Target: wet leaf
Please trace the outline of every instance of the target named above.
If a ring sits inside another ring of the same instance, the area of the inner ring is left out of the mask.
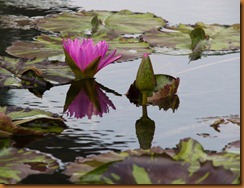
[[[150,13],[135,13],[125,10],[124,11],[116,12],[100,11],[78,12],[74,14],[69,13],[65,13],[49,16],[39,19],[34,22],[39,29],[56,32],[58,36],[48,36],[43,34],[40,36],[36,37],[35,41],[26,42],[22,41],[13,42],[12,46],[8,47],[6,51],[13,56],[30,59],[37,58],[48,58],[57,56],[63,53],[61,46],[61,39],[68,37],[74,38],[77,37],[92,37],[94,41],[106,40],[110,45],[110,49],[117,49],[117,53],[124,55],[120,61],[126,61],[141,57],[143,53],[149,53],[153,51],[149,48],[149,44],[140,40],[139,37],[125,37],[120,34],[141,34],[146,31],[164,26],[166,21]]]
[[[97,156],[92,156],[85,158],[77,158],[74,163],[69,163],[64,173],[67,175],[71,176],[71,181],[75,183],[84,184],[150,184],[148,183],[157,184],[233,184],[240,183],[240,155],[226,152],[222,152],[218,153],[204,150],[200,143],[190,138],[188,138],[180,141],[176,148],[168,149],[163,149],[159,147],[154,147],[147,150],[137,149],[139,150],[129,150],[118,153],[111,152],[102,154]]]
[[[87,30],[91,30],[99,25],[103,25],[107,30],[114,30],[118,34],[136,34],[143,33],[154,28],[159,28],[165,25],[166,21],[159,17],[157,17],[151,13],[134,13],[128,10],[123,10],[118,12],[100,11],[89,11],[87,12],[83,11],[72,14],[68,13],[64,13],[53,16],[46,17],[38,20],[39,23],[36,25],[41,29],[57,32],[61,32],[63,36],[66,34],[70,35],[79,34],[79,36],[82,36],[82,33],[85,34]],[[97,17],[96,21],[93,19]]]
[[[176,94],[179,84],[180,80],[179,78],[175,78],[169,75],[160,74],[156,74],[155,77],[156,81],[156,85],[153,91],[150,91],[148,95],[147,100],[148,104],[158,105],[161,108],[168,109],[172,107],[173,111],[178,107],[177,102],[177,100],[175,104],[174,101],[174,97],[170,98],[170,96],[174,96]],[[137,89],[134,82],[130,87],[126,94],[127,98],[133,103],[137,105],[141,104],[141,94],[140,90]],[[169,103],[171,104],[169,107]],[[171,102],[168,101],[173,101]]]
[[[147,32],[142,36],[143,40],[149,43],[154,47],[160,47],[161,49],[157,49],[159,52],[173,54],[175,50],[179,50],[178,55],[183,54],[183,55],[191,53],[190,50],[195,48],[195,52],[200,52],[200,50],[205,44],[201,42],[199,44],[199,39],[203,42],[203,32],[201,31],[200,33],[196,32],[195,34],[199,34],[202,36],[195,38],[191,43],[190,33],[196,28],[202,27],[203,28],[208,39],[207,42],[207,51],[211,51],[211,54],[219,54],[223,52],[230,53],[237,51],[239,51],[240,47],[240,28],[239,24],[236,24],[228,26],[216,24],[209,24],[197,23],[194,25],[188,25],[180,24],[176,26],[166,27],[160,31],[161,30],[152,30],[149,32]],[[165,49],[162,47],[170,48],[172,50]],[[195,53],[191,55],[196,55]]]
[[[10,54],[16,57],[24,58],[29,59],[38,59],[36,60],[41,61],[44,59],[60,60],[64,61],[64,55],[62,47],[62,37],[55,37],[49,36],[42,34],[35,39],[35,41],[17,41],[13,43],[10,47],[8,47],[6,51]],[[107,32],[103,32],[92,37],[95,42],[102,40],[107,40],[111,50],[116,49],[118,54],[123,54],[122,58],[117,62],[133,60],[137,58],[142,57],[143,53],[150,53],[153,51],[148,47],[150,46],[148,43],[141,41],[137,38],[128,37],[124,37],[117,34],[113,31],[109,31]]]
[[[29,88],[29,91],[33,93],[38,97],[42,97],[42,96],[45,91],[50,89],[53,85],[49,82],[44,79],[41,71],[38,69],[34,67],[28,67],[28,68],[24,70],[21,74],[21,83],[24,87]]]
[[[41,35],[36,37],[34,41],[19,41],[13,42],[13,44],[6,49],[6,52],[13,56],[27,59],[31,60],[32,59],[39,59],[44,60],[42,59],[54,57],[58,55],[63,54],[62,43],[62,38],[53,36],[49,36],[44,34]]]
[[[91,22],[92,18],[96,15],[91,13],[86,15],[86,12],[74,13],[76,14],[70,13],[65,12],[60,14],[47,16],[43,18],[38,19],[36,24],[39,29],[56,32],[60,33],[63,36],[68,35],[83,36],[86,31],[92,27]]]
[[[30,60],[20,59],[5,57],[0,57],[0,88],[25,88],[29,89],[38,96],[40,96],[48,89],[54,85],[59,85],[71,82],[72,79],[74,79],[74,75],[66,63],[58,62],[60,61],[36,60]],[[35,70],[42,72],[41,76],[39,76]],[[31,67],[35,67],[34,70],[30,69]],[[26,75],[22,75],[23,71]]]
[[[15,184],[25,178],[29,175],[34,174],[51,174],[57,170],[59,166],[58,162],[54,159],[51,157],[46,155],[46,154],[26,149],[19,149],[8,147],[10,148],[4,148],[0,150],[0,183],[7,184]]]
[[[166,111],[170,109],[174,112],[179,108],[180,100],[178,96],[179,95],[174,94],[174,95],[169,96],[162,99],[149,101],[148,103],[151,105],[156,106],[158,106],[161,111],[162,108],[165,112]]]
[[[1,130],[16,135],[42,135],[46,133],[61,133],[65,127],[65,125],[62,118],[55,114],[49,113],[51,112],[46,112],[42,110],[26,108],[15,107],[13,106],[9,106],[7,107],[0,107],[0,113],[3,114],[0,118],[1,122],[0,127]]]
[[[166,21],[159,17],[158,17],[151,13],[134,13],[130,11],[126,10],[122,10],[122,11],[117,12],[108,17],[105,21],[105,27],[107,23],[109,28],[114,30],[119,34],[136,34],[143,33],[150,30],[154,28],[156,29],[166,25]]]

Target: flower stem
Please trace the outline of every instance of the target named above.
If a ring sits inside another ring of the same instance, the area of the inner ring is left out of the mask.
[[[142,93],[142,111],[143,115],[142,113],[143,117],[148,117],[147,112],[147,93],[148,92],[144,91]]]

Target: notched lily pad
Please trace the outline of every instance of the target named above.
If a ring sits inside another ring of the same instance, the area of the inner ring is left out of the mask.
[[[74,163],[69,163],[64,173],[67,175],[71,176],[70,180],[75,183],[80,184],[102,184],[181,184],[232,184],[240,183],[240,155],[226,152],[222,152],[218,153],[204,150],[200,143],[190,138],[187,138],[180,141],[176,148],[168,149],[163,149],[159,147],[154,147],[147,150],[137,149],[139,150],[129,150],[118,153],[111,152],[102,154],[97,156],[92,156],[85,158],[77,158]]]
[[[42,110],[26,108],[15,107],[13,106],[9,106],[7,107],[0,107],[0,130],[15,135],[42,135],[48,133],[61,133],[65,127],[65,125],[62,118],[57,115],[58,114],[53,114],[50,112],[46,112]]]
[[[7,184],[15,184],[19,182],[23,179],[32,174],[51,174],[55,172],[55,170],[57,170],[59,166],[58,162],[53,158],[43,153],[26,149],[18,149],[10,147],[6,148],[4,148],[0,150],[0,183]]]

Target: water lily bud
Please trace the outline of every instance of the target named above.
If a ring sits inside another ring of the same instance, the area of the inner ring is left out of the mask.
[[[149,57],[147,53],[146,52],[143,56],[141,63],[138,70],[136,78],[135,85],[140,91],[148,91],[153,90],[156,84],[155,76],[154,73],[150,58]]]

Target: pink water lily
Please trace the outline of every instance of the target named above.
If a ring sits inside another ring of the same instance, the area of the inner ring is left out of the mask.
[[[90,78],[94,77],[95,74],[103,68],[113,62],[119,59],[122,55],[115,56],[116,50],[109,54],[107,54],[109,47],[109,45],[105,42],[107,41],[99,41],[95,46],[92,39],[83,39],[82,41],[77,38],[73,40],[69,39],[63,40],[63,46],[66,58],[66,61],[72,70],[75,74],[76,78],[80,79],[81,78]]]

